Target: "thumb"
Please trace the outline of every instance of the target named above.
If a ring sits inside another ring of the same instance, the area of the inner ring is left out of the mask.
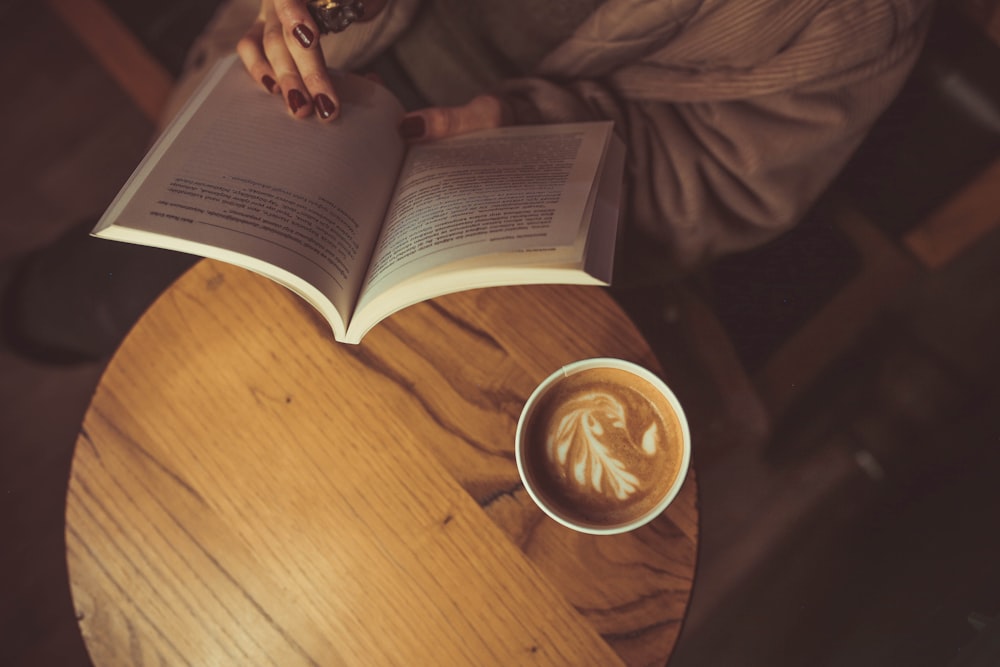
[[[411,141],[440,139],[483,129],[489,129],[508,124],[510,115],[504,102],[494,95],[479,95],[465,105],[446,107],[431,107],[406,115],[400,127],[404,139]]]

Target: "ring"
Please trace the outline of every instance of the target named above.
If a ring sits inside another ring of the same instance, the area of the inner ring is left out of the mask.
[[[344,30],[357,20],[364,17],[364,8],[362,0],[308,0],[306,6],[319,28],[321,33],[340,32]]]

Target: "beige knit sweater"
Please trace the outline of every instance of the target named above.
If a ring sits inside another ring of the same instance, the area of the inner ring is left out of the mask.
[[[681,0],[673,2],[637,2],[610,0],[570,39],[540,64],[539,78],[513,82],[504,89],[525,102],[520,119],[559,121],[595,115],[615,119],[629,146],[629,216],[634,250],[644,246],[644,236],[659,242],[665,261],[684,268],[717,256],[759,245],[792,226],[828,185],[899,90],[919,53],[930,17],[929,0]]]

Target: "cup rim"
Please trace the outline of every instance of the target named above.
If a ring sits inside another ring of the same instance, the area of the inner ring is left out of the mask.
[[[522,407],[515,432],[515,459],[522,485],[535,504],[548,516],[560,524],[579,532],[596,535],[611,535],[629,532],[644,526],[662,514],[678,495],[687,477],[691,456],[691,440],[687,417],[676,395],[659,375],[637,363],[614,357],[595,357],[571,362],[552,372],[536,386]],[[539,399],[551,385],[569,375],[596,368],[612,368],[630,372],[653,385],[667,400],[675,411],[682,434],[682,444],[681,459],[677,474],[669,490],[656,505],[640,516],[626,523],[608,526],[601,526],[573,521],[552,509],[534,488],[526,472],[522,454],[523,432],[528,418]]]

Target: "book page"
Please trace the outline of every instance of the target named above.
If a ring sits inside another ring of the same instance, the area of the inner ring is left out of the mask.
[[[130,238],[108,230],[108,236],[202,254],[260,271],[308,297],[295,280],[299,278],[327,296],[346,320],[354,305],[402,159],[404,146],[397,129],[403,110],[390,92],[365,79],[349,75],[334,75],[342,106],[340,119],[329,125],[314,119],[291,119],[281,99],[259,89],[234,57],[224,62],[153,149],[94,232],[101,237],[109,224],[138,233]]]
[[[506,127],[412,147],[404,162],[396,191],[374,254],[365,287],[365,299],[420,272],[455,261],[483,255],[568,246],[575,243],[593,187],[595,176],[611,133],[611,122]]]
[[[502,285],[551,283],[589,285],[609,285],[612,278],[624,167],[624,145],[612,132],[613,124],[601,122],[586,128],[579,153],[596,156],[598,164],[587,189],[575,189],[571,210],[578,210],[577,218],[563,225],[555,197],[541,199],[532,205],[533,198],[516,196],[533,190],[541,177],[520,185],[492,209],[502,215],[485,215],[496,227],[484,235],[479,226],[469,225],[465,227],[472,239],[445,238],[440,244],[443,250],[431,246],[423,256],[412,248],[405,249],[408,256],[386,270],[392,277],[365,286],[344,340],[358,343],[366,332],[387,316],[414,303],[457,291]],[[555,183],[567,178],[564,170],[553,169]],[[456,197],[451,204],[460,208],[464,198]],[[435,221],[420,220],[420,225],[434,227]],[[476,191],[469,191],[469,199],[476,200]],[[560,242],[550,246],[546,242],[555,238]],[[562,133],[563,128],[553,127],[554,133]],[[424,231],[433,237],[440,231]],[[440,219],[451,220],[447,211]],[[384,235],[378,248],[384,249]],[[561,234],[573,234],[568,240]]]

